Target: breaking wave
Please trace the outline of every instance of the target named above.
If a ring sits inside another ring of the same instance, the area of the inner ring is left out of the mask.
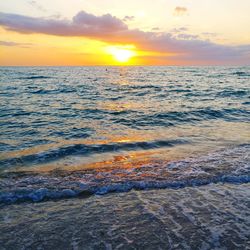
[[[101,195],[113,192],[126,192],[135,189],[178,188],[182,188],[190,186],[196,186],[207,185],[211,183],[231,183],[235,184],[248,183],[250,180],[250,145],[243,145],[219,151],[196,158],[190,158],[179,161],[169,162],[158,164],[150,164],[128,168],[122,168],[90,169],[78,171],[67,171],[57,170],[46,173],[13,172],[2,174],[0,181],[0,186],[1,190],[0,197],[0,203],[11,203],[29,201],[37,202],[46,200],[67,198],[74,197],[87,197],[94,194]]]

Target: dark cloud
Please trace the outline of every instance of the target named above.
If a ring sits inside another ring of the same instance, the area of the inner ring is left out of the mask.
[[[161,29],[158,27],[154,27],[153,26],[152,31],[159,31]]]
[[[121,20],[109,14],[98,16],[81,11],[70,20],[37,18],[14,14],[0,13],[0,26],[4,27],[7,30],[30,34],[33,33],[39,33],[58,36],[72,36],[85,37],[111,43],[120,44],[134,44],[138,49],[146,51],[156,51],[174,55],[179,60],[190,60],[190,62],[201,61],[215,61],[227,63],[234,61],[235,62],[240,62],[243,64],[250,60],[250,46],[229,46],[216,44],[209,41],[205,41],[194,35],[179,33],[187,31],[187,29],[183,27],[178,30],[177,34],[156,31],[146,32],[136,29],[129,29],[127,25]]]
[[[174,15],[179,16],[181,16],[187,13],[187,11],[188,11],[186,7],[177,6],[174,11]]]

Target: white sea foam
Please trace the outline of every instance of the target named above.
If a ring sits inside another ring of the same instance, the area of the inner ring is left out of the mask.
[[[189,186],[197,186],[220,182],[225,183],[232,183],[236,184],[247,183],[250,181],[250,168],[249,145],[243,145],[237,147],[226,149],[196,158],[190,158],[180,161],[157,164],[150,164],[132,167],[129,169],[115,168],[99,171],[95,169],[86,171],[76,171],[72,172],[62,171],[52,172],[44,174],[26,174],[12,173],[0,179],[0,186],[1,190],[0,197],[0,202],[7,203],[30,200],[35,202],[50,199],[68,198],[78,196],[88,196],[92,194],[96,194],[101,195],[112,192],[126,192],[132,189],[173,188],[181,188]]]

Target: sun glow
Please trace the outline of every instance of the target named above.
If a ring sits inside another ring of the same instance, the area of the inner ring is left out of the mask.
[[[134,49],[130,46],[120,47],[111,46],[107,48],[107,53],[113,56],[114,60],[119,63],[127,63],[130,59],[136,55],[135,51],[131,50]]]

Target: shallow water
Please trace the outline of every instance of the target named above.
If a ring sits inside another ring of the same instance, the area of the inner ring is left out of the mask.
[[[249,249],[250,241],[249,229],[250,225],[250,213],[249,209],[250,201],[250,184],[232,185],[210,184],[202,187],[191,187],[175,190],[171,189],[140,191],[132,191],[128,193],[117,193],[104,196],[93,196],[88,199],[75,199],[34,203],[24,203],[5,206],[0,209],[0,235],[1,249],[15,250],[20,249],[176,249],[201,250],[216,249],[231,249],[244,250]]]
[[[250,74],[250,67],[92,67],[0,67],[0,96],[1,100],[0,113],[1,124],[0,143],[0,202],[37,201],[95,194],[103,194],[116,191],[128,191],[132,189],[182,187],[220,182],[227,183],[249,183],[250,108],[250,92],[249,88]]]

